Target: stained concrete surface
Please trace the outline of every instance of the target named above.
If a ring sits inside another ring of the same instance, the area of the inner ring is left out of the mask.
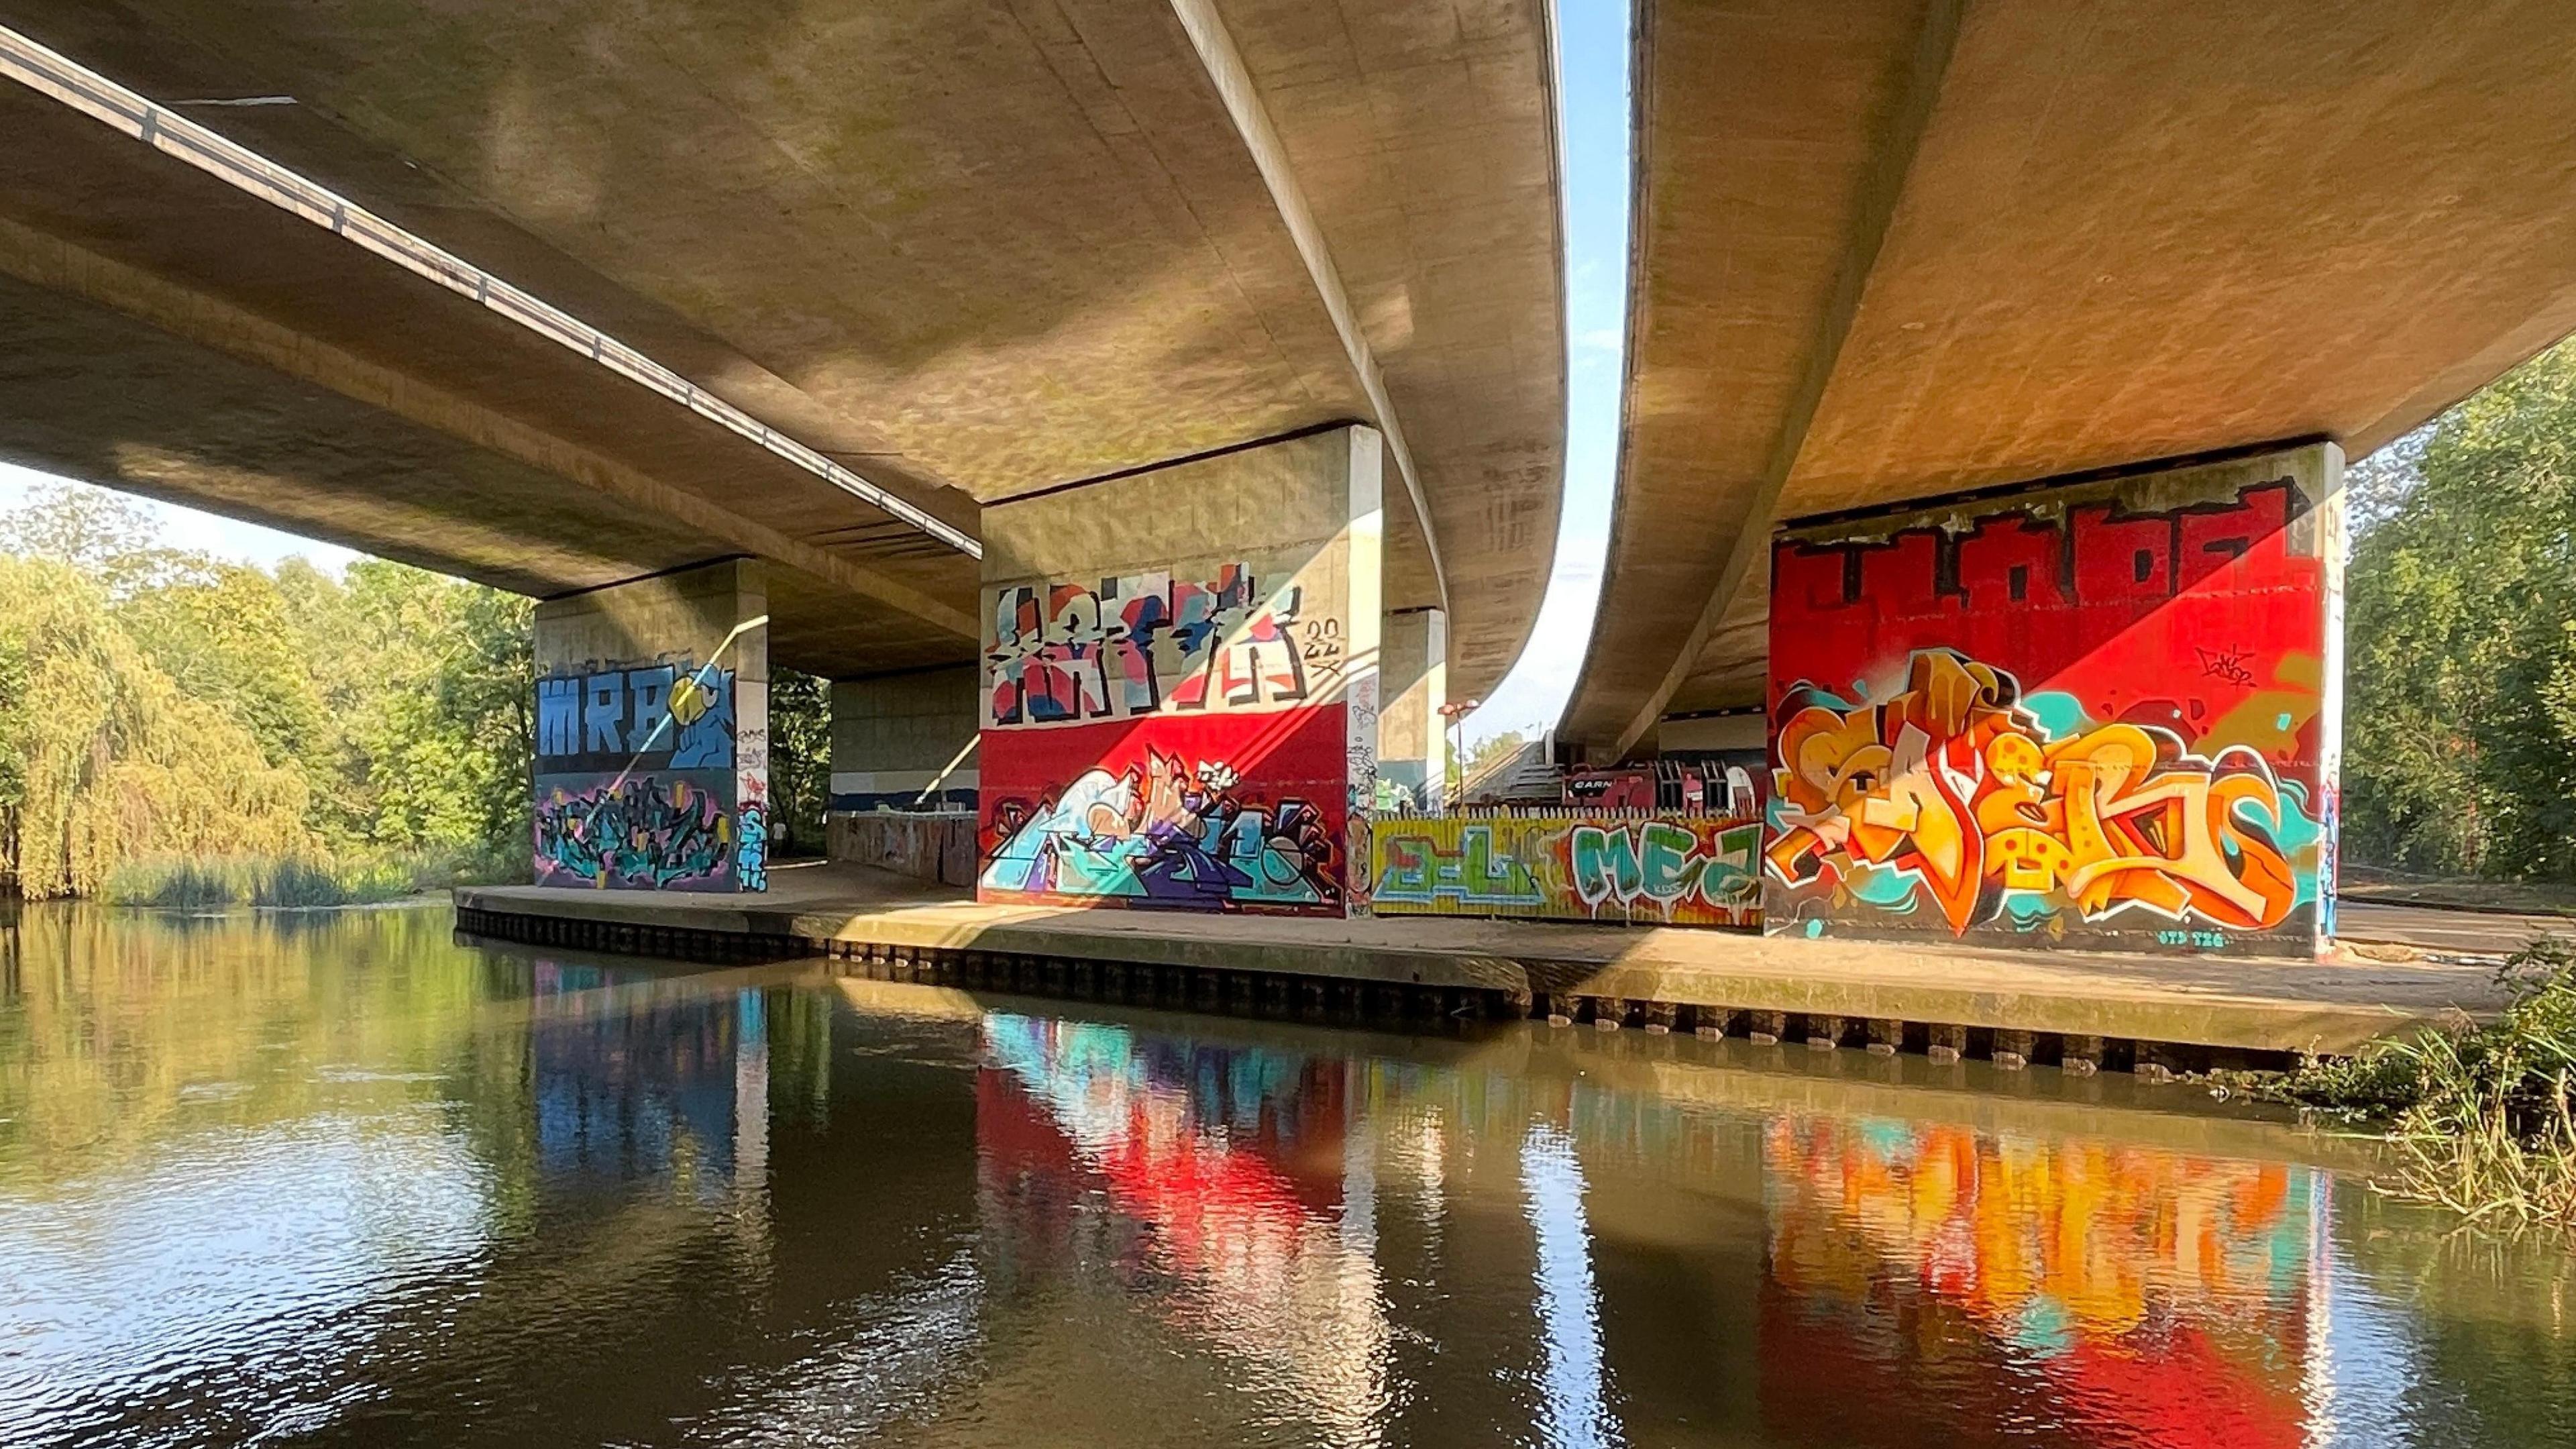
[[[596,6],[273,0],[0,0],[0,20],[557,304],[753,415],[970,532],[981,504],[1350,419],[1402,425],[1453,588],[1460,670],[1477,690],[1500,679],[1534,620],[1554,547],[1563,431],[1564,340],[1551,15],[1542,1],[1351,0],[1335,5],[1215,0],[1280,154],[1260,157],[1168,0],[923,0],[895,6],[763,6],[684,0],[636,14]],[[747,551],[894,608],[840,629],[819,608],[779,621],[780,663],[840,677],[972,658],[972,566],[736,436],[539,339],[496,337],[472,305],[202,176],[18,86],[0,86],[0,216],[182,289],[193,301],[145,319],[181,342],[242,355],[241,312],[392,377],[292,357],[262,408],[291,416],[318,385],[491,450],[553,473],[521,496],[565,502],[563,530],[521,525],[537,558],[514,574],[485,551],[448,556],[371,477],[368,427],[311,429],[340,448],[248,435],[206,406],[154,420],[108,386],[48,399],[51,435],[12,433],[13,397],[0,391],[0,455],[128,487],[133,443],[182,459],[152,477],[154,492],[519,588],[598,531],[584,513],[609,461],[689,499],[703,546],[676,564]],[[1405,606],[1441,603],[1424,530],[1403,507],[1389,517],[1390,593]],[[238,473],[284,475],[299,507],[274,513]],[[847,578],[746,537],[747,527],[832,560]],[[1305,253],[1291,210],[1310,216],[1325,265]],[[915,607],[856,586],[873,578],[910,590]],[[201,103],[251,95],[291,101],[214,110]],[[611,582],[587,567],[553,588]],[[83,299],[134,316],[130,296]]]

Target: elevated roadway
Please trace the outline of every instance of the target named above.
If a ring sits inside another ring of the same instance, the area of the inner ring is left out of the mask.
[[[770,561],[774,658],[836,677],[972,658],[981,506],[1355,419],[1390,439],[1388,607],[1446,604],[1459,688],[1488,688],[1520,651],[1551,564],[1561,464],[1564,350],[1553,34],[1545,1],[927,0],[901,5],[379,3],[333,0],[0,0],[0,123],[13,142],[0,157],[0,456],[545,596],[739,554]]]
[[[2356,458],[2403,434],[2576,327],[2576,86],[2576,11],[2547,0],[2291,0],[2254,6],[2215,0],[1822,0],[1725,6],[1643,0],[1634,36],[1636,216],[1619,492],[1596,631],[1559,735],[1596,761],[1650,750],[1665,716],[1759,703],[1765,683],[1768,535],[1775,521],[2296,439],[2331,438]]]

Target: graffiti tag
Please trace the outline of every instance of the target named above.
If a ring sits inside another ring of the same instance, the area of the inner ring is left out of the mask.
[[[1374,886],[1374,898],[1378,903],[1429,904],[1445,898],[1473,906],[1538,906],[1546,899],[1535,878],[1513,853],[1497,851],[1492,825],[1478,821],[1459,827],[1459,848],[1448,852],[1428,836],[1390,833],[1379,847],[1387,863]]]
[[[1592,911],[1609,902],[1631,908],[1642,900],[1668,916],[1680,905],[1695,898],[1720,909],[1749,905],[1760,884],[1754,864],[1760,843],[1761,827],[1750,823],[1719,832],[1713,849],[1702,851],[1699,833],[1686,824],[1649,818],[1623,825],[1576,825],[1568,839],[1568,873],[1577,894]]]
[[[537,753],[540,773],[618,767],[637,760],[649,768],[732,768],[734,764],[734,671],[668,664],[548,676],[537,679]]]
[[[2252,657],[2252,650],[2243,648],[2216,649],[2194,646],[2204,675],[2235,685],[2251,687],[2258,681],[2246,662]]]
[[[2171,730],[2114,722],[2054,739],[2019,702],[2019,685],[2009,674],[1944,648],[1914,653],[1905,691],[1875,706],[1850,706],[1809,689],[1792,691],[1778,737],[1770,870],[1791,886],[1889,871],[1920,888],[1956,935],[2003,912],[2006,892],[2053,892],[2091,922],[2133,909],[2245,930],[2278,926],[2295,904],[2299,883],[2274,834],[2285,820],[2282,798],[2269,764],[2253,750],[2235,746],[2207,760],[2189,754]]]
[[[677,881],[715,878],[726,868],[732,829],[715,794],[679,779],[665,785],[648,776],[584,790],[551,789],[537,804],[534,823],[536,868],[541,882],[551,874],[571,874],[599,886],[666,887]]]
[[[741,889],[748,891],[763,891],[767,890],[766,857],[768,834],[763,809],[758,804],[747,804],[740,810],[735,855],[736,879]]]
[[[1298,622],[1301,590],[1291,585],[1264,597],[1247,567],[1227,564],[1211,583],[1174,580],[1167,572],[1141,573],[1103,579],[1097,589],[1074,583],[1003,587],[995,595],[987,660],[989,722],[996,727],[1298,702],[1308,696],[1307,658],[1292,630]],[[1332,668],[1338,668],[1338,621],[1334,621]]]

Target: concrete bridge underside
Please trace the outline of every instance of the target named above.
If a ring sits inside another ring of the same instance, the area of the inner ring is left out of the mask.
[[[1350,420],[1390,438],[1387,607],[1447,605],[1460,686],[1486,689],[1518,655],[1554,549],[1564,401],[1553,41],[1543,0],[1312,4],[1273,0],[936,0],[897,6],[362,4],[352,0],[0,0],[3,24],[555,305],[972,540],[983,505]],[[565,347],[24,85],[0,84],[0,156],[0,456],[547,596],[737,554],[768,560],[776,661],[841,677],[972,658],[977,564],[972,554]]]
[[[2576,148],[2576,12],[2547,0],[2226,3],[2222,0],[1828,0],[1724,6],[1645,0],[1635,36],[1637,217],[1620,489],[1604,592],[1586,667],[1560,731],[1597,759],[1651,749],[1662,717],[1759,703],[1765,683],[1769,531],[1780,520],[2285,440],[2331,438],[2359,458],[2576,328]]]

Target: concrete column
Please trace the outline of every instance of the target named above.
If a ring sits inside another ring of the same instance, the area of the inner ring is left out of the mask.
[[[978,668],[965,665],[834,682],[832,692],[830,809],[837,812],[929,809],[974,810],[979,776],[976,756]]]
[[[2011,946],[2308,955],[2324,951],[2332,928],[2341,688],[2342,455],[2332,443],[2217,462],[2159,468],[1785,526],[1773,540],[1769,697],[1775,783],[1766,842],[1766,929],[1773,934],[1958,938]]]
[[[1379,718],[1378,767],[1382,794],[1398,792],[1417,807],[1435,808],[1446,803],[1450,786],[1441,707],[1446,703],[1446,613],[1435,607],[1390,613],[1383,619],[1381,642],[1381,691],[1384,704]]]
[[[985,509],[984,670],[979,700],[981,899],[1091,905],[1341,915],[1362,907],[1379,724],[1383,446],[1375,430],[1349,426]]]
[[[535,871],[538,884],[595,888],[736,891],[766,890],[768,765],[766,583],[757,561],[730,561],[543,601],[535,613]]]

